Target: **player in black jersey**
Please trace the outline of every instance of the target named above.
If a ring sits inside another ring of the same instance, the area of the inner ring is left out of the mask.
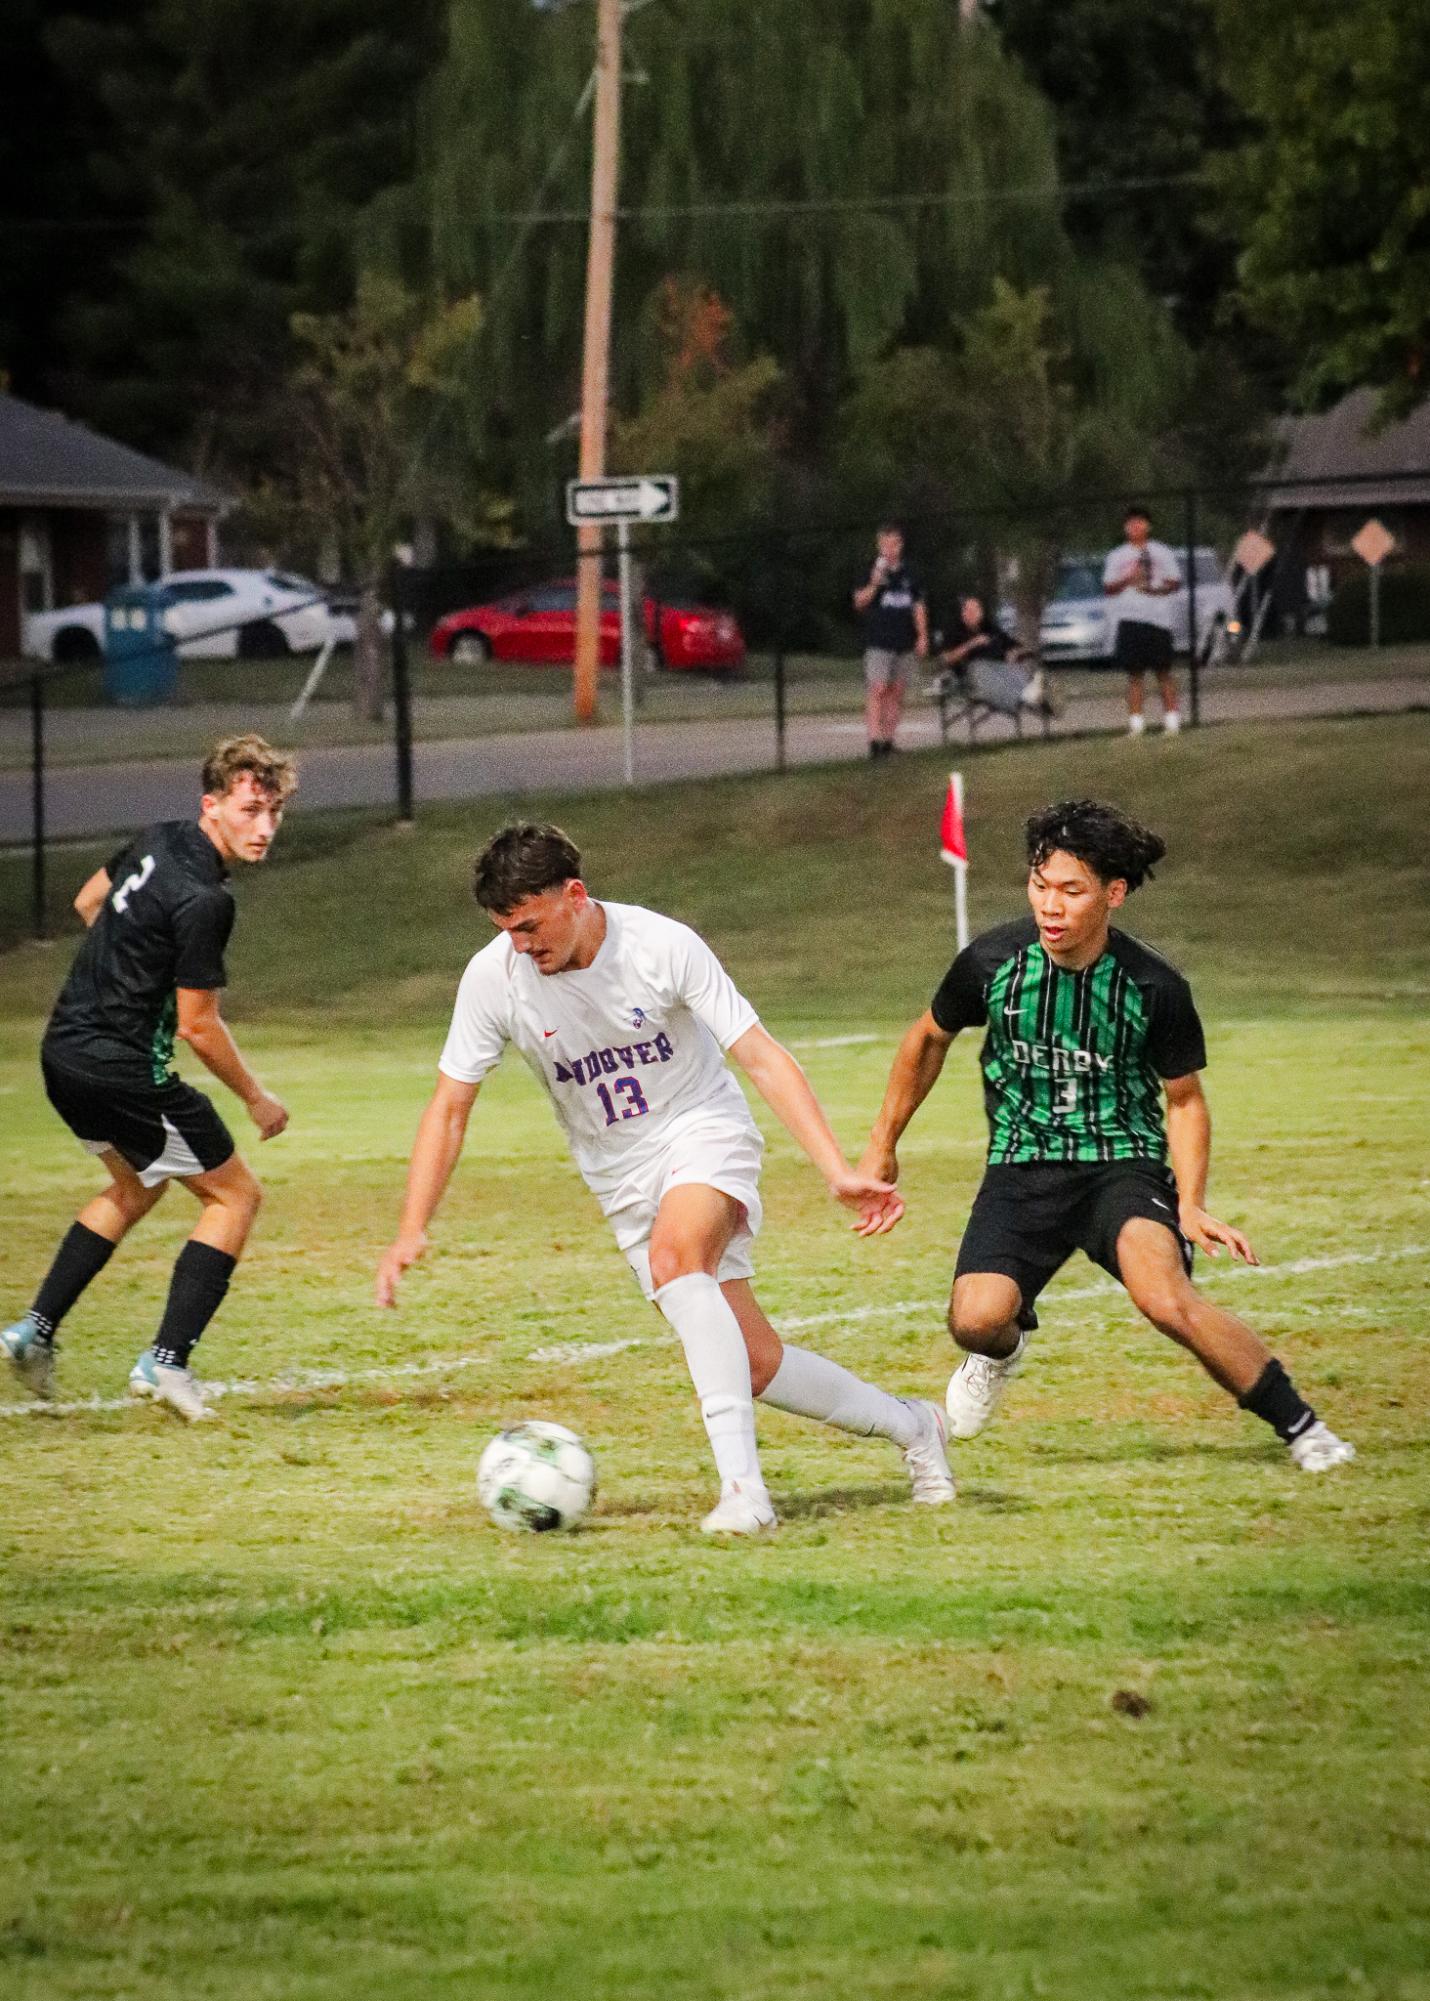
[[[894,1182],[899,1138],[941,1071],[950,1044],[964,1027],[986,1028],[981,1056],[990,1138],[989,1164],[961,1244],[949,1313],[949,1329],[967,1356],[948,1385],[949,1435],[972,1437],[987,1423],[1027,1349],[1039,1292],[1077,1248],[1118,1279],[1146,1318],[1191,1351],[1219,1384],[1276,1430],[1303,1471],[1322,1471],[1355,1456],[1320,1420],[1252,1329],[1199,1293],[1190,1280],[1193,1248],[1257,1263],[1247,1239],[1204,1208],[1212,1126],[1199,1075],[1207,1062],[1202,1030],[1186,979],[1156,953],[1110,925],[1110,919],[1166,852],[1163,842],[1109,806],[1081,800],[1048,807],[1026,823],[1031,916],[983,934],[958,955],[926,1011],[902,1040],[862,1168]]]
[[[133,1395],[157,1399],[192,1421],[209,1415],[187,1365],[191,1352],[221,1302],[259,1206],[261,1191],[211,1101],[175,1075],[171,1066],[176,1035],[241,1099],[265,1141],[284,1131],[289,1114],[250,1072],[222,1018],[218,1001],[226,979],[223,955],[235,918],[227,864],[264,860],[297,780],[292,763],[255,735],[220,743],[204,765],[199,819],[156,824],[123,847],[81,887],[74,906],[88,929],[43,1038],[41,1057],[46,1093],[72,1132],[109,1169],[111,1183],[83,1209],[64,1239],[27,1315],[0,1331],[0,1344],[20,1378],[40,1397],[53,1395],[55,1335],[63,1318],[133,1225],[156,1205],[171,1178],[182,1179],[203,1206],[198,1224],[176,1262],[165,1311],[153,1343],[138,1359],[128,1381]]]

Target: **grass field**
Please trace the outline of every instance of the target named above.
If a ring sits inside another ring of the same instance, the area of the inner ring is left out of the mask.
[[[1082,1264],[1056,1282],[1032,1360],[994,1429],[958,1452],[959,1506],[911,1510],[893,1453],[767,1413],[761,1437],[784,1526],[766,1546],[708,1548],[693,1527],[711,1492],[703,1440],[676,1349],[637,1297],[527,1078],[507,1064],[483,1093],[432,1258],[385,1320],[367,1302],[456,975],[485,922],[464,899],[468,856],[499,810],[432,812],[415,838],[351,817],[294,817],[270,868],[241,881],[230,1015],[294,1120],[259,1160],[270,1194],[251,1255],[199,1358],[233,1388],[206,1432],[109,1405],[152,1326],[189,1205],[175,1192],[79,1306],[66,1330],[64,1396],[96,1407],[0,1418],[0,1993],[19,2001],[352,2001],[577,1995],[601,2001],[915,2001],[1183,2001],[1427,2001],[1430,1991],[1426,1362],[1430,1082],[1422,721],[1401,719],[1026,748],[968,756],[975,924],[1018,907],[1018,819],[1051,795],[1114,795],[1168,833],[1173,854],[1129,917],[1193,976],[1208,1019],[1217,1138],[1212,1207],[1248,1228],[1268,1268],[1205,1279],[1257,1324],[1361,1459],[1313,1482]],[[852,1150],[869,1123],[896,1038],[947,963],[950,887],[932,852],[942,765],[913,757],[897,765],[561,803],[601,889],[696,921],[806,1065]],[[909,1216],[889,1240],[856,1243],[782,1134],[770,1134],[760,1292],[784,1329],[899,1390],[939,1394],[949,1368],[941,1305],[983,1146],[973,1047],[960,1044],[903,1149]],[[19,1308],[90,1176],[40,1099],[33,1050],[64,956],[26,948],[0,956],[0,1305]],[[484,1522],[472,1486],[477,1451],[499,1421],[525,1413],[573,1423],[598,1454],[603,1492],[589,1528],[571,1539],[507,1538]]]

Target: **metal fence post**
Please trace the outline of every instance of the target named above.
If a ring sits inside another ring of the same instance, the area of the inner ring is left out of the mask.
[[[1197,525],[1197,496],[1194,489],[1188,489],[1185,496],[1185,534],[1188,600],[1190,719],[1193,728],[1200,724],[1200,654],[1197,615],[1196,552]]]
[[[42,675],[36,671],[30,678],[32,808],[32,932],[35,940],[42,941],[48,937],[46,910],[45,755],[44,726],[44,692]]]
[[[783,774],[787,768],[786,741],[786,659],[783,641],[777,645],[774,657],[775,714],[776,742],[776,772]]]
[[[389,591],[393,616],[392,662],[398,819],[400,824],[411,825],[414,820],[414,801],[411,696],[406,627],[406,594],[403,588],[404,566],[399,561],[391,566]]]

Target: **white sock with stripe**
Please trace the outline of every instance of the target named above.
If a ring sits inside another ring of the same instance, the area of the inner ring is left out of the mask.
[[[787,1412],[814,1419],[861,1436],[884,1436],[905,1450],[916,1442],[925,1428],[912,1405],[862,1380],[849,1371],[819,1354],[785,1345],[779,1369],[759,1399]]]
[[[737,1483],[745,1493],[763,1494],[764,1482],[758,1459],[748,1356],[737,1319],[713,1276],[699,1272],[683,1275],[655,1291],[654,1302],[680,1338],[723,1490]]]

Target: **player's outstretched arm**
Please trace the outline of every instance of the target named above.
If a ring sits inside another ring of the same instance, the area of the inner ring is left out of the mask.
[[[278,1099],[266,1091],[247,1066],[221,1013],[219,989],[179,988],[177,994],[177,1035],[191,1048],[213,1075],[243,1101],[263,1141],[279,1135],[288,1125],[288,1112]]]
[[[1210,1160],[1211,1118],[1198,1073],[1165,1081],[1168,1141],[1171,1163],[1179,1198],[1179,1224],[1185,1238],[1215,1259],[1224,1244],[1241,1261],[1253,1265],[1260,1263],[1246,1236],[1210,1215],[1203,1206]]]
[[[893,1183],[898,1175],[897,1145],[901,1135],[937,1080],[954,1037],[939,1026],[928,1010],[906,1032],[895,1055],[882,1105],[860,1164],[861,1170]]]
[[[462,1082],[439,1072],[437,1086],[421,1117],[410,1160],[404,1202],[397,1236],[381,1258],[376,1279],[375,1300],[379,1307],[395,1307],[398,1282],[405,1271],[423,1255],[428,1246],[427,1226],[436,1211],[461,1152],[470,1113],[480,1086]]]
[[[811,1159],[838,1200],[859,1213],[853,1228],[860,1235],[881,1234],[892,1228],[903,1214],[904,1203],[893,1187],[876,1176],[850,1167],[804,1072],[796,1059],[759,1025],[747,1030],[730,1045],[730,1051],[771,1109]]]

